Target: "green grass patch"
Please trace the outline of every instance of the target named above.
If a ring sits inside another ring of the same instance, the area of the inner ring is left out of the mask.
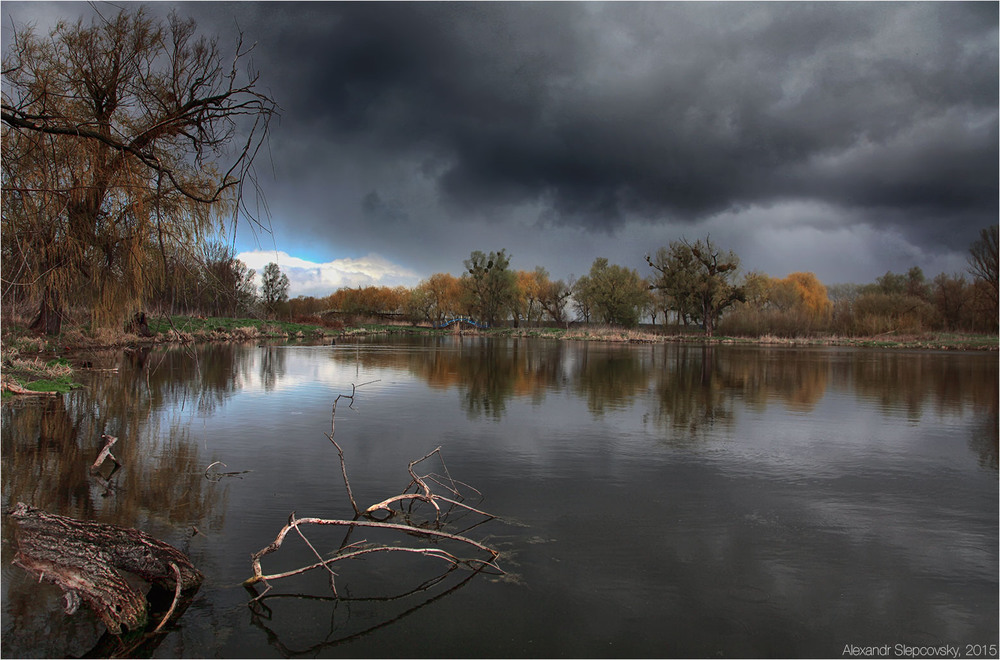
[[[82,384],[74,382],[70,376],[64,376],[54,379],[43,379],[21,384],[25,389],[38,392],[48,392],[67,393],[74,389],[83,388]]]

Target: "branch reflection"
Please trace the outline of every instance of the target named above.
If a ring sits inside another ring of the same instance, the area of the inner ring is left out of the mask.
[[[443,573],[429,579],[412,589],[394,595],[365,597],[323,596],[303,594],[268,594],[261,596],[254,586],[245,587],[253,598],[249,605],[251,614],[250,623],[264,632],[269,645],[285,658],[313,655],[322,650],[355,641],[398,622],[416,612],[458,591],[486,569],[484,565],[474,569],[455,583],[447,586],[449,579],[454,577],[457,567],[450,567]],[[274,610],[263,601],[287,600],[332,603],[329,626],[324,640],[307,646],[295,648],[281,639],[297,636],[299,631],[287,630],[276,631],[277,626],[268,626],[265,621],[274,622]],[[418,598],[425,598],[401,611],[386,612],[386,604],[397,602],[409,603]],[[337,615],[342,606],[346,611],[346,621]],[[360,621],[353,631],[351,627],[354,620]],[[366,605],[372,606],[364,611],[356,611]],[[444,588],[439,593],[432,593],[437,588]]]

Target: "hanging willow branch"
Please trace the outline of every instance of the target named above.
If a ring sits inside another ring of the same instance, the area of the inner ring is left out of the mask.
[[[386,553],[405,553],[423,556],[447,562],[449,570],[463,565],[478,572],[489,567],[503,574],[497,563],[498,551],[468,537],[443,530],[452,512],[458,510],[484,517],[475,526],[495,517],[461,502],[460,483],[450,478],[439,446],[424,456],[409,463],[407,469],[411,480],[402,493],[385,499],[362,510],[356,502],[347,473],[344,451],[334,438],[337,403],[346,398],[352,411],[358,386],[352,385],[351,395],[341,394],[332,402],[331,429],[326,435],[337,450],[345,485],[355,516],[354,520],[328,519],[313,517],[297,518],[293,510],[287,522],[270,544],[251,556],[253,576],[242,583],[248,588],[262,582],[267,588],[252,600],[259,601],[271,588],[270,581],[302,574],[321,568],[328,573],[332,592],[337,598],[336,575],[331,566],[337,562]],[[347,528],[348,536],[357,528],[382,530],[401,533],[429,544],[448,540],[480,556],[463,558],[440,547],[432,546],[410,547],[395,545],[344,542],[329,558],[324,558],[302,531],[302,527],[309,525]],[[316,563],[277,573],[265,574],[260,562],[264,557],[280,549],[288,533],[293,530],[300,536],[317,559]],[[432,527],[423,525],[410,519],[415,503],[424,503],[433,507],[435,513]],[[418,475],[414,470],[414,466],[434,456],[439,457],[447,478],[436,474]],[[444,497],[433,492],[431,484],[442,485],[452,497]],[[405,516],[403,524],[385,521],[397,515]],[[388,518],[376,519],[376,514],[388,514]]]

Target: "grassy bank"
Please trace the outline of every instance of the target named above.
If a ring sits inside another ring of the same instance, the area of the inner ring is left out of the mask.
[[[64,393],[83,386],[73,380],[73,369],[68,360],[61,358],[44,361],[37,357],[30,359],[15,357],[4,357],[2,363],[3,372],[2,379],[2,397],[5,399],[17,393]]]

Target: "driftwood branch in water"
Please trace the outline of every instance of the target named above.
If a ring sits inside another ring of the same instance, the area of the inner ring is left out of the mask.
[[[180,601],[183,590],[182,587],[183,582],[180,570],[176,563],[171,562],[170,565],[175,577],[175,587],[173,600],[167,612],[162,619],[153,632],[158,633],[170,619],[175,611],[177,606]]]
[[[353,520],[328,519],[312,517],[296,518],[293,511],[285,525],[270,544],[252,555],[252,576],[242,583],[249,588],[261,582],[267,587],[254,601],[264,596],[272,588],[268,581],[300,574],[316,569],[324,569],[329,573],[331,590],[337,598],[335,574],[331,567],[335,562],[381,553],[409,553],[443,560],[453,568],[464,564],[477,572],[487,567],[503,572],[496,563],[499,552],[479,542],[459,534],[442,531],[449,513],[456,507],[480,515],[490,521],[494,516],[462,503],[458,483],[448,475],[448,484],[443,484],[438,475],[417,475],[413,467],[437,454],[447,475],[440,447],[409,463],[407,469],[412,481],[401,494],[383,500],[362,511],[356,503],[347,474],[344,451],[334,438],[337,405],[341,398],[349,399],[352,410],[357,387],[353,385],[351,395],[338,395],[333,403],[331,418],[331,431],[326,435],[338,452],[344,482],[355,516]],[[452,541],[467,549],[482,553],[480,557],[463,559],[439,547],[408,547],[380,544],[363,545],[345,542],[325,560],[301,530],[302,525],[346,527],[349,535],[355,528],[373,528],[401,533],[429,542]],[[318,561],[296,569],[265,575],[261,565],[262,558],[280,549],[287,534],[292,530],[296,530]],[[396,524],[373,518],[376,512],[387,512],[391,517],[401,512],[404,501],[411,506],[417,501],[429,504],[435,511],[433,526],[413,524]],[[433,493],[428,481],[446,486],[455,499],[443,497]],[[443,512],[440,502],[450,506]],[[391,507],[399,503],[399,512]],[[417,492],[407,493],[413,486]]]
[[[89,605],[112,634],[121,634],[124,628],[134,632],[145,626],[148,618],[148,605],[145,597],[129,584],[121,571],[126,571],[162,588],[175,592],[175,606],[181,592],[193,593],[201,584],[202,576],[183,553],[139,530],[102,523],[83,521],[45,512],[18,502],[9,513],[16,524],[18,549],[13,562],[39,578],[57,585],[66,593],[67,613],[72,613],[81,600]]]
[[[337,450],[339,456],[342,474],[349,499],[356,516],[360,516],[361,512],[355,500],[347,474],[344,453],[341,447],[333,438],[332,434],[328,434],[327,437],[333,444]]]
[[[291,648],[282,642],[277,634],[264,623],[273,619],[273,611],[264,601],[274,599],[290,598],[317,601],[340,601],[353,602],[376,601],[380,603],[411,598],[427,592],[440,583],[449,575],[450,570],[423,583],[412,589],[396,595],[385,597],[366,598],[315,596],[300,594],[279,594],[269,595],[259,594],[254,586],[248,586],[247,590],[254,596],[250,604],[251,616],[251,623],[265,632],[269,643],[277,650],[282,657],[317,657],[318,651],[353,641],[393,624],[445,597],[459,590],[475,578],[482,569],[476,569],[468,573],[461,581],[442,592],[436,594],[397,614],[383,620],[379,620],[361,629],[334,637],[335,632],[332,628],[322,642],[303,648]]]
[[[120,463],[111,452],[111,447],[117,442],[118,438],[114,436],[110,436],[103,433],[101,437],[105,443],[91,468],[91,472],[96,474],[100,469],[104,462],[109,458],[114,462],[116,466],[120,466]]]
[[[456,565],[464,563],[475,566],[491,566],[496,569],[501,570],[494,564],[499,552],[476,541],[459,535],[406,525],[372,521],[326,519],[318,518],[297,518],[293,516],[278,534],[273,542],[252,556],[252,566],[254,575],[242,584],[246,586],[299,574],[322,567],[326,567],[335,562],[378,552],[407,552],[437,557]],[[489,559],[475,559],[463,560],[438,548],[408,548],[397,546],[374,546],[355,549],[301,568],[270,575],[263,574],[260,561],[263,557],[280,549],[286,535],[293,529],[300,533],[299,525],[320,525],[348,527],[361,527],[385,529],[428,538],[453,540],[473,547],[489,555]]]
[[[236,476],[242,479],[241,475],[251,473],[252,470],[235,471],[227,472],[211,472],[212,468],[219,464],[223,467],[228,467],[226,464],[220,461],[215,461],[208,466],[205,470],[205,478],[211,481],[218,482],[224,477],[232,477]]]

